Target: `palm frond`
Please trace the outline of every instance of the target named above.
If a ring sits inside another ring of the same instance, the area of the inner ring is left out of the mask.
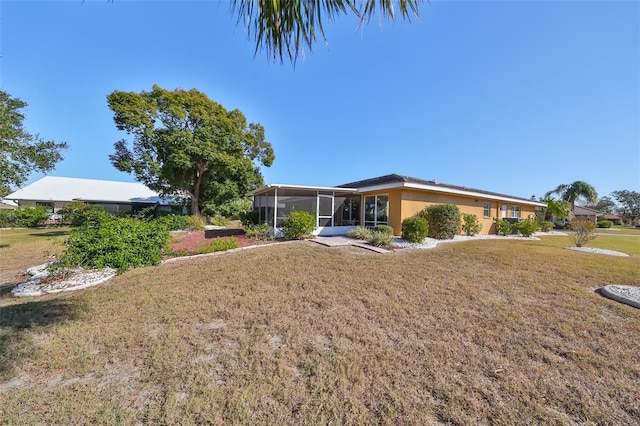
[[[324,19],[332,20],[339,15],[345,15],[351,12],[360,18],[360,26],[363,22],[368,21],[378,9],[384,18],[396,19],[396,4],[402,18],[409,19],[411,14],[418,16],[418,3],[423,0],[367,0],[359,2],[354,0],[234,0],[232,7],[232,13],[237,15],[237,24],[245,26],[249,37],[256,40],[255,54],[263,48],[272,60],[283,62],[286,57],[295,64],[298,57],[304,54],[305,45],[311,52],[319,34],[325,43]]]

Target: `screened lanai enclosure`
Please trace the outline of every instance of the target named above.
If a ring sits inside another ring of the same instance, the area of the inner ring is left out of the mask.
[[[345,234],[354,227],[361,225],[361,195],[356,193],[357,189],[279,185],[268,185],[252,192],[253,198],[253,209],[258,212],[259,223],[265,223],[277,229],[282,226],[284,218],[295,210],[302,210],[307,211],[315,215],[317,228],[314,234],[321,235],[340,235]]]

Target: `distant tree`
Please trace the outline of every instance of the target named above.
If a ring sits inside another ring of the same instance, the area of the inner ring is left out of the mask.
[[[600,198],[594,203],[588,204],[584,207],[587,207],[596,210],[603,213],[614,213],[617,208],[616,202],[608,196],[604,196]]]
[[[340,15],[346,15],[351,12],[361,19],[359,26],[366,22],[379,10],[384,18],[389,18],[394,21],[398,12],[405,19],[409,20],[411,15],[418,16],[418,4],[423,0],[320,0],[316,1],[300,0],[278,0],[266,1],[244,0],[234,0],[232,10],[237,16],[237,23],[245,26],[249,37],[255,39],[256,45],[255,52],[264,48],[269,56],[275,61],[283,61],[288,57],[294,64],[298,56],[302,53],[305,45],[311,51],[319,33],[325,43],[327,42],[324,30],[324,18],[331,20]]]
[[[19,187],[24,183],[32,172],[39,172],[46,173],[54,169],[56,164],[63,159],[60,150],[68,148],[65,142],[57,143],[53,141],[45,141],[38,134],[32,135],[24,129],[23,124],[25,117],[21,110],[26,107],[27,103],[17,98],[12,98],[9,93],[0,90],[0,187],[4,193],[11,187]]]
[[[594,187],[587,183],[582,181],[577,181],[570,184],[562,184],[553,190],[550,191],[545,194],[545,198],[550,198],[551,195],[558,194],[561,200],[568,201],[571,205],[571,210],[574,210],[576,200],[581,199],[585,200],[586,202],[593,203],[597,201],[597,193]]]
[[[572,212],[571,204],[567,201],[563,200],[555,200],[551,198],[545,198],[540,201],[546,203],[547,203],[547,207],[543,209],[543,215],[541,215],[543,220],[548,220],[552,217],[565,220],[571,218]]]
[[[204,190],[208,199],[215,200],[217,196],[227,200],[235,194],[252,189],[262,178],[255,161],[269,167],[275,159],[271,144],[265,140],[264,128],[261,124],[247,123],[245,116],[238,110],[227,111],[223,106],[211,100],[204,94],[194,89],[169,91],[154,85],[152,91],[132,92],[115,91],[107,97],[109,106],[114,112],[114,120],[118,130],[122,130],[133,136],[133,148],[129,150],[127,141],[123,139],[115,143],[115,154],[110,156],[111,163],[119,170],[134,174],[136,178],[152,189],[166,195],[185,194],[191,199],[191,214],[199,215],[201,198]],[[233,194],[222,194],[231,185],[235,185]]]
[[[612,194],[619,204],[619,208],[618,212],[627,220],[632,221],[640,217],[640,193],[635,191],[623,190],[618,191],[614,191]]]

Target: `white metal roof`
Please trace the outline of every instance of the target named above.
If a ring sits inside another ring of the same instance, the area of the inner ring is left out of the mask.
[[[5,197],[6,200],[57,201],[69,202],[76,200],[98,202],[129,203],[154,203],[167,204],[170,200],[162,198],[159,194],[140,183],[136,183],[90,179],[46,176]]]

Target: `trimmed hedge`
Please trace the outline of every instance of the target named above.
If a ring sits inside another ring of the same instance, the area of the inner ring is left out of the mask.
[[[541,228],[538,223],[535,219],[529,218],[516,223],[512,225],[512,228],[518,231],[525,237],[529,237]]]
[[[316,228],[316,217],[312,213],[302,210],[298,210],[290,213],[283,221],[283,234],[286,239],[295,240],[303,239],[311,237],[313,232]]]
[[[429,228],[427,220],[423,217],[419,216],[415,216],[413,217],[408,217],[402,221],[402,233],[401,238],[406,241],[416,243],[423,241],[428,235]]]
[[[439,204],[435,205],[432,205],[426,208],[417,215],[425,217],[428,222],[429,232],[430,237],[438,239],[453,239],[455,235],[459,232],[460,226],[460,210],[456,205],[450,204]]]

